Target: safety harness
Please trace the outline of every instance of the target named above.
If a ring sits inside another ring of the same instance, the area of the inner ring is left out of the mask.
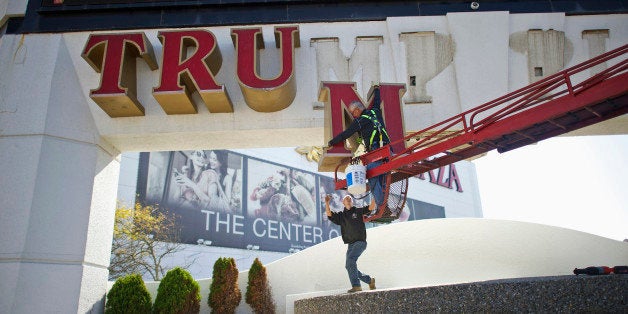
[[[388,139],[389,137],[385,129],[382,124],[378,121],[377,116],[374,110],[369,110],[370,115],[368,114],[363,114],[360,116],[368,119],[373,123],[374,127],[369,140],[368,142],[368,146],[369,150],[371,149],[373,141],[377,133],[379,133],[379,147],[383,147],[384,144],[383,139],[384,134]]]

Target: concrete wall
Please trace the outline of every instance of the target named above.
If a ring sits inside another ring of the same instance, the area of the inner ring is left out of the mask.
[[[81,312],[102,308],[109,264],[117,182],[119,173],[118,151],[107,142],[101,140],[91,114],[81,91],[67,86],[78,86],[80,80],[73,68],[70,51],[61,36],[26,36],[24,42],[8,40],[13,36],[5,36],[0,44],[0,92],[0,170],[3,174],[0,183],[0,234],[0,273],[5,278],[0,285],[0,312],[21,313],[54,311],[65,312]],[[25,295],[55,302],[25,302]]]

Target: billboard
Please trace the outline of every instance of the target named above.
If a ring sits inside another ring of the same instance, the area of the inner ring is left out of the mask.
[[[339,227],[328,220],[325,212],[324,195],[332,194],[331,211],[343,211],[342,198],[347,192],[343,190],[334,190],[333,178],[227,150],[192,150],[180,151],[141,153],[137,188],[138,202],[148,205],[157,205],[162,209],[176,215],[181,229],[181,243],[197,244],[246,249],[292,253],[341,235]],[[441,217],[445,216],[443,207],[409,199],[399,221]],[[367,198],[355,200],[355,206],[365,206],[371,201]]]

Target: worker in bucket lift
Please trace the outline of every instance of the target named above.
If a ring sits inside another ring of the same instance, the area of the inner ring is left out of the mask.
[[[372,201],[370,206],[366,207],[357,207],[353,206],[353,198],[348,194],[343,197],[342,202],[344,206],[343,210],[339,212],[332,212],[330,208],[330,202],[333,197],[329,194],[325,196],[325,207],[328,218],[331,222],[340,226],[342,239],[344,243],[348,244],[346,255],[346,262],[345,267],[347,271],[352,288],[347,293],[362,291],[360,280],[368,285],[371,290],[376,289],[375,282],[375,278],[361,272],[357,269],[357,260],[367,247],[366,236],[366,228],[362,217],[369,212],[375,210],[375,205]]]
[[[328,144],[329,148],[349,138],[355,133],[359,133],[367,153],[391,143],[387,133],[381,111],[381,100],[379,86],[375,84],[373,96],[374,97],[372,107],[368,109],[359,101],[354,101],[349,104],[348,109],[354,119],[348,127],[342,132],[330,140]],[[384,202],[384,183],[385,175],[383,174],[368,180],[369,188],[372,195],[372,202],[376,202],[378,209]],[[380,165],[383,161],[378,161],[366,165],[367,171]]]

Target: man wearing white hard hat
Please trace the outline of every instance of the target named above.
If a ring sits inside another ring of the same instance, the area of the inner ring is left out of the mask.
[[[375,289],[375,278],[361,272],[357,269],[357,260],[367,247],[366,236],[366,228],[364,223],[363,216],[376,209],[376,205],[373,201],[369,206],[361,207],[357,207],[353,206],[353,198],[349,195],[344,196],[343,200],[344,210],[336,213],[331,211],[330,206],[331,195],[325,195],[326,213],[330,221],[340,226],[342,238],[344,243],[348,244],[345,267],[347,270],[352,287],[348,292],[350,293],[362,291],[360,280],[368,285],[371,290]]]

